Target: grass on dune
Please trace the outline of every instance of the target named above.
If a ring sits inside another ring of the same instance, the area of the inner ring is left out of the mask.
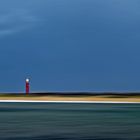
[[[131,95],[89,95],[91,96],[87,95],[52,95],[54,94],[50,95],[46,95],[48,94],[43,95],[35,94],[27,94],[29,95],[23,94],[0,94],[0,97],[28,97],[26,98],[33,97],[63,97],[67,98],[71,97],[72,98],[78,98],[81,97],[79,98],[83,97],[82,98],[86,97],[84,98],[89,97],[95,98],[93,97],[98,97],[101,98],[99,97],[104,98],[140,98],[140,95],[133,95],[135,96]]]

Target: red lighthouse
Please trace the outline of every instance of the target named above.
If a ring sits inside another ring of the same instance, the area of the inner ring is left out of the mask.
[[[26,82],[26,95],[28,95],[30,90],[29,79],[27,77]]]

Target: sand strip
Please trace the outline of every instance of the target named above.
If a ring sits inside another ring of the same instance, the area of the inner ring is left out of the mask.
[[[1,103],[7,103],[5,102],[10,103],[87,103],[85,104],[89,103],[102,104],[140,104],[140,102],[129,102],[115,101],[47,101],[33,100],[0,100]]]

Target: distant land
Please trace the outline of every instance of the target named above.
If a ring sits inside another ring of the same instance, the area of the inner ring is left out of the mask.
[[[28,93],[30,94],[22,93],[12,93],[0,94],[0,100],[18,100],[23,101],[21,100],[28,101],[75,101],[73,102],[77,101],[94,102],[94,101],[97,102],[133,102],[140,103],[140,93],[136,92],[126,93],[118,93],[104,92],[100,93],[88,92],[39,92],[41,93],[38,92],[34,93]]]
[[[136,96],[140,95],[140,92],[30,92],[29,95],[42,96],[50,95],[54,96],[56,95],[60,95],[64,96],[65,95],[70,96],[68,95],[77,96],[81,96],[83,95],[86,96],[84,95],[88,96],[92,96],[90,95],[94,96],[109,95],[117,95],[124,96],[122,95],[129,96]],[[11,93],[7,92],[8,93],[2,93],[1,91],[0,95],[7,95],[5,96],[10,95],[24,95],[27,94],[22,92],[16,93],[18,92],[14,93],[15,92]]]

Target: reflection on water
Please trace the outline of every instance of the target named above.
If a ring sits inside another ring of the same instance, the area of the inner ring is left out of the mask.
[[[0,140],[19,139],[24,139],[29,140],[36,139],[34,140],[41,139],[55,140],[59,139],[86,140],[100,140],[107,139],[105,140],[124,139],[140,139],[140,105],[128,104],[75,104],[53,103],[0,103]]]

